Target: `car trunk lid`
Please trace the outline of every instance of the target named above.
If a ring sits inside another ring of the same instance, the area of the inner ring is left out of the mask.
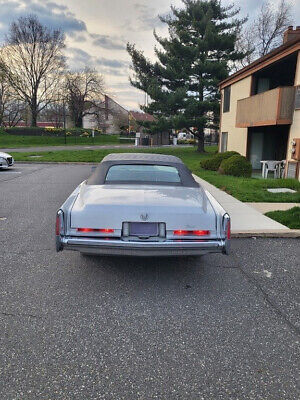
[[[72,208],[71,215],[71,228],[111,229],[120,230],[123,222],[165,222],[167,230],[175,230],[180,229],[187,230],[204,229],[214,232],[216,228],[216,216],[204,192],[201,188],[180,187],[155,185],[83,185],[79,194]]]

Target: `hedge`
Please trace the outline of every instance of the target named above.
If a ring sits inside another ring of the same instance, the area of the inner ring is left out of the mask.
[[[219,172],[222,174],[235,176],[240,177],[251,177],[252,172],[252,168],[251,164],[244,156],[238,155],[234,155],[229,158],[223,160],[219,168]]]
[[[215,154],[214,156],[208,159],[206,159],[200,162],[200,165],[203,169],[217,171],[219,168],[223,160],[227,159],[233,156],[234,155],[238,155],[240,154],[234,151],[227,151],[229,152],[219,153]]]
[[[63,137],[66,133],[68,137],[69,136],[79,136],[87,132],[91,135],[92,129],[76,128],[67,129],[59,128],[52,128],[32,127],[13,127],[9,128],[5,128],[3,131],[11,135],[24,136],[48,136],[55,137],[53,136]],[[97,130],[95,130],[95,136],[97,136],[101,133]]]

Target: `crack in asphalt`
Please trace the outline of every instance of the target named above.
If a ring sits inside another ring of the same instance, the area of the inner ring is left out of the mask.
[[[21,313],[21,314],[16,313],[0,312],[0,315],[7,317],[26,317],[38,319],[42,319],[43,318],[37,315],[29,314],[25,314]]]
[[[237,267],[234,268],[236,268],[245,276],[247,280],[253,284],[261,293],[264,299],[278,316],[284,320],[284,321],[289,327],[291,329],[298,335],[300,335],[300,328],[290,321],[286,314],[283,313],[276,303],[276,302],[272,301],[269,295],[256,278],[251,275],[244,270],[239,261],[235,255],[232,255],[235,260]]]

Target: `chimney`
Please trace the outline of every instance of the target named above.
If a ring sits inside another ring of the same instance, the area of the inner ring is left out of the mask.
[[[293,26],[289,26],[285,32],[284,33],[283,43],[290,42],[288,41],[295,40],[297,37],[300,41],[300,26],[298,26],[294,29],[293,30]]]

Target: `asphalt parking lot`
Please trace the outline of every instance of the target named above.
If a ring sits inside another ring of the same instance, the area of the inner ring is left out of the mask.
[[[56,253],[54,245],[55,211],[78,184],[90,174],[91,165],[19,164],[9,171],[0,171],[0,399],[41,399],[45,400],[88,399],[188,399],[262,399],[300,399],[299,381],[299,272],[300,248],[298,239],[236,239],[232,241],[232,252],[230,256],[210,255],[199,258],[140,259],[136,258],[85,258],[74,252]]]

